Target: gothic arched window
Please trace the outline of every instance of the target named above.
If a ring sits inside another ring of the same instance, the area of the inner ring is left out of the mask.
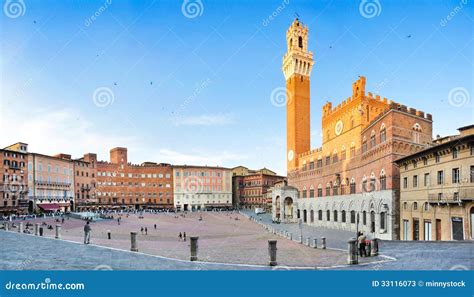
[[[298,38],[298,45],[302,50],[303,48],[303,40],[301,36]]]

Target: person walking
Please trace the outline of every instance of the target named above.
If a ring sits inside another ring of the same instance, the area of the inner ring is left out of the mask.
[[[90,221],[87,221],[84,227],[84,244],[89,244],[90,242],[90,238],[91,228],[89,222]]]
[[[179,237],[179,241],[183,240],[182,239],[182,233],[180,232],[178,236]]]
[[[359,232],[358,242],[359,252],[360,256],[362,257],[366,257],[366,248],[365,250],[366,245],[365,240],[366,242],[366,236],[361,232]]]
[[[155,223],[154,225],[154,229],[156,230],[157,229],[157,225]]]
[[[183,241],[186,241],[186,232],[183,232]]]
[[[147,235],[147,227],[145,227],[145,235]]]
[[[141,227],[141,233],[143,236],[144,229],[145,228]]]

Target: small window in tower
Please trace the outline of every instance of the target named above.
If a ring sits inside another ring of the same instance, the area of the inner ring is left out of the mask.
[[[300,48],[302,49],[303,47],[303,40],[301,36],[300,35],[298,42]]]

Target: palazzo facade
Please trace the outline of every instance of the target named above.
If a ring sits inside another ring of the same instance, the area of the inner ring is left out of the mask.
[[[312,53],[308,51],[308,29],[297,18],[286,33],[288,50],[283,59],[283,70],[287,87],[287,159],[288,185],[272,192],[272,213],[275,220],[294,222],[300,220],[304,223],[331,228],[355,231],[360,230],[371,236],[383,239],[397,239],[399,232],[399,194],[400,175],[398,167],[394,161],[404,156],[412,154],[427,147],[432,142],[432,116],[423,112],[366,91],[366,77],[361,77],[352,84],[352,95],[335,107],[330,101],[322,106],[322,147],[310,149],[310,77],[313,64]]]

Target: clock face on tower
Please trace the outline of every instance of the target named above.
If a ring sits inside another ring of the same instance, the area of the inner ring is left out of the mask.
[[[294,153],[293,150],[290,150],[288,153],[288,161],[292,161],[294,157]]]
[[[339,136],[342,133],[343,129],[343,122],[340,120],[336,123],[335,128],[335,134]]]

